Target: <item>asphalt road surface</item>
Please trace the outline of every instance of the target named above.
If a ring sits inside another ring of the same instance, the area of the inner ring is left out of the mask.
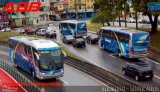
[[[129,59],[121,58],[118,57],[112,54],[111,52],[100,49],[98,45],[96,44],[93,45],[89,44],[86,45],[86,48],[76,48],[71,45],[67,44],[64,44],[64,46],[70,50],[70,51],[79,56],[96,65],[106,69],[107,70],[111,71],[112,73],[117,74],[117,75],[130,80],[136,83],[145,87],[155,88],[155,87],[160,89],[160,63],[156,63],[158,62],[152,60],[148,58],[142,58],[138,60]],[[153,79],[152,80],[148,80],[140,82],[138,82],[131,78],[127,77],[122,74],[121,67],[127,63],[135,63],[138,62],[144,62],[150,64],[152,66],[154,73],[155,74]],[[58,41],[62,43],[62,36],[59,32],[58,27],[58,22],[56,22],[52,23],[56,26],[57,26],[57,31],[58,35],[57,40]]]
[[[102,92],[102,87],[105,87],[110,89],[109,87],[101,82],[90,76],[76,69],[65,64],[64,65],[64,76],[60,78],[59,78],[56,80],[51,80],[53,79],[41,81],[37,79],[33,79],[31,75],[32,74],[27,73],[21,69],[20,68],[16,68],[16,69],[37,85],[41,90],[41,92]],[[4,46],[0,44],[0,56],[1,60],[8,61],[9,61],[8,52],[8,47],[6,46]],[[6,62],[9,64],[14,67],[14,64],[10,62]],[[59,86],[58,86],[55,84],[59,84]]]

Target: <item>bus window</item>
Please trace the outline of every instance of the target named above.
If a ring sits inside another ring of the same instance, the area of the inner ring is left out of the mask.
[[[25,51],[26,55],[30,55],[31,56],[32,55],[31,51],[31,47],[26,45],[24,45],[24,53]]]
[[[80,31],[86,31],[87,30],[86,25],[86,23],[78,23],[77,26],[77,30]]]
[[[118,37],[119,41],[124,42],[129,42],[130,36],[128,34],[124,34],[116,32],[116,33]]]

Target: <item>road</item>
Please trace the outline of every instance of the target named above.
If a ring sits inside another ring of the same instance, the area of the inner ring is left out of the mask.
[[[71,45],[67,44],[64,44],[64,46],[70,50],[70,51],[79,56],[85,59],[89,62],[101,67],[112,72],[112,73],[117,74],[117,75],[132,81],[133,82],[141,85],[145,87],[158,87],[160,91],[160,63],[156,63],[158,62],[152,60],[148,58],[143,58],[138,60],[134,60],[130,59],[120,58],[116,56],[112,55],[112,53],[107,51],[105,51],[99,48],[97,44],[91,45],[92,44],[88,44],[87,43],[86,48],[76,48]],[[138,82],[131,78],[127,77],[123,75],[122,76],[121,67],[127,63],[134,63],[136,62],[144,62],[150,64],[153,69],[154,73],[155,74],[153,79],[149,81],[139,82]],[[61,37],[62,39],[62,35],[58,33],[58,36],[57,41],[61,42],[62,44]],[[58,26],[58,24],[56,21],[55,26]],[[56,29],[58,30],[58,28]],[[60,31],[56,31],[58,32]]]
[[[107,85],[104,84],[92,77],[80,71],[65,64],[64,65],[64,76],[60,78],[59,78],[56,80],[49,80],[41,81],[37,79],[33,79],[31,75],[30,74],[25,72],[21,69],[19,68],[15,68],[24,75],[30,80],[34,83],[36,83],[39,87],[41,90],[41,92],[102,92],[102,86],[108,88]],[[5,61],[9,61],[8,52],[8,47],[3,45],[0,45],[0,56],[1,56],[0,58]],[[62,86],[57,86],[59,87],[52,85],[48,85],[47,87],[47,84],[56,84],[56,83],[61,85]],[[12,66],[14,67],[13,63],[9,62],[6,63],[8,63]],[[39,85],[37,84],[42,84],[43,83],[44,85]]]

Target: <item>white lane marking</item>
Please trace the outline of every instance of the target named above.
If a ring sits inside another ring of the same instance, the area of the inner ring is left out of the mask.
[[[69,83],[62,79],[60,79],[61,81],[67,85],[69,85]]]
[[[83,73],[81,74],[85,75],[98,82],[104,86],[110,88],[111,90],[116,92],[116,90],[111,87],[110,87],[97,79],[81,71],[77,69],[67,65],[69,67],[73,69],[78,72]]]
[[[159,65],[160,63],[157,62],[153,60],[150,60],[151,62],[156,64]]]
[[[160,77],[156,75],[153,76],[156,77],[158,79],[160,79]]]
[[[111,54],[108,55],[111,56],[113,58],[117,58],[117,57]]]

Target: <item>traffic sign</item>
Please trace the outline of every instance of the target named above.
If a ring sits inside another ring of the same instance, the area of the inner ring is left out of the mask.
[[[149,2],[147,3],[148,7],[148,10],[160,10],[160,2]]]
[[[160,2],[148,2],[147,5],[150,6],[160,6]]]
[[[160,10],[160,6],[148,6],[148,10]]]

